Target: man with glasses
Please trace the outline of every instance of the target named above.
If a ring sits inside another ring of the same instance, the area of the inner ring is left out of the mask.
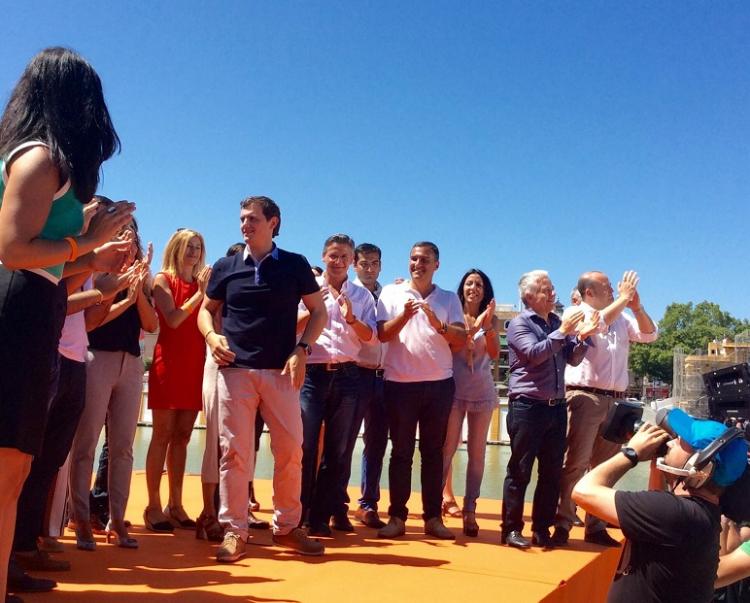
[[[355,243],[348,235],[334,234],[324,242],[322,258],[326,270],[317,279],[328,315],[326,324],[311,349],[304,383],[300,397],[303,424],[302,495],[303,510],[308,513],[309,534],[315,536],[331,536],[331,528],[346,532],[354,531],[347,515],[348,507],[347,483],[350,472],[352,449],[350,444],[359,393],[359,370],[356,363],[359,357],[361,348],[376,340],[375,307],[372,295],[364,288],[349,281],[348,271],[353,262]],[[303,328],[310,314],[301,306],[297,328]],[[318,444],[322,425],[324,425],[322,458],[318,467]]]

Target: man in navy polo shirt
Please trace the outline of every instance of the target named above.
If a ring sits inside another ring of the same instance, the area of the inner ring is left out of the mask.
[[[244,556],[247,537],[248,484],[252,463],[255,415],[260,407],[273,441],[274,471],[273,481],[274,495],[273,542],[305,555],[320,555],[325,551],[321,542],[310,539],[299,526],[302,510],[300,500],[301,483],[302,427],[298,392],[304,380],[307,354],[326,322],[327,314],[318,285],[304,256],[278,249],[272,242],[280,227],[280,211],[275,202],[266,197],[250,197],[241,202],[240,222],[246,248],[244,252],[216,261],[199,316],[199,327],[220,369],[218,378],[220,443],[222,454],[220,464],[220,521],[226,528],[225,538],[217,553],[217,562],[233,562]],[[297,310],[300,298],[310,312],[310,318],[296,346]],[[221,312],[223,335],[213,329],[213,316]]]

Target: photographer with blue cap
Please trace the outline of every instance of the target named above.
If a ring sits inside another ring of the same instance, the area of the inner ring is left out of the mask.
[[[710,420],[696,419],[676,408],[657,418],[657,425],[644,424],[630,439],[620,453],[594,468],[577,483],[573,492],[573,500],[588,512],[621,528],[627,540],[608,598],[609,602],[656,601],[704,602],[712,600],[719,555],[720,498],[725,489],[735,483],[746,471],[748,445],[741,430]],[[646,460],[652,460],[648,491],[631,492],[617,491],[612,487],[629,469]]]

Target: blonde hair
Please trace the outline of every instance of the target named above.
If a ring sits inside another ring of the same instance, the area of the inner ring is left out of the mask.
[[[195,277],[205,265],[205,241],[201,234],[196,231],[188,229],[180,229],[170,237],[165,247],[161,271],[171,275],[178,275],[180,271],[187,246],[189,241],[194,237],[199,238],[201,245],[201,254],[199,260],[193,268],[193,277]]]

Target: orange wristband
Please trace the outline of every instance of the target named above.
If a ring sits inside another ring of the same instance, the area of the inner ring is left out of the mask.
[[[79,255],[79,250],[78,245],[76,241],[73,237],[65,237],[64,240],[70,245],[71,251],[68,261],[71,262],[75,261]]]

